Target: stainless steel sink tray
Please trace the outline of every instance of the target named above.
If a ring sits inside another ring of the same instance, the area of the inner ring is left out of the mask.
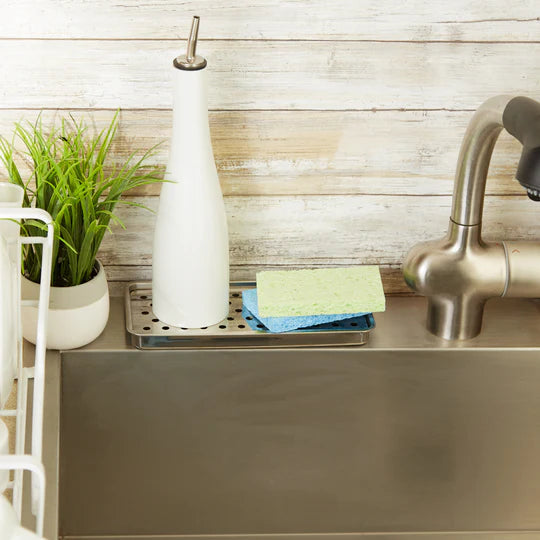
[[[150,282],[133,282],[126,285],[124,301],[127,333],[131,344],[140,349],[219,348],[269,348],[331,346],[356,346],[363,345],[368,341],[371,330],[376,326],[372,313],[363,318],[364,328],[360,329],[357,322],[346,321],[336,321],[332,330],[302,330],[283,333],[270,333],[263,327],[259,330],[252,330],[244,318],[242,296],[242,290],[255,287],[255,282],[232,282],[230,288],[230,309],[228,318],[215,325],[209,327],[193,329],[173,327],[158,320],[152,309],[152,290]]]

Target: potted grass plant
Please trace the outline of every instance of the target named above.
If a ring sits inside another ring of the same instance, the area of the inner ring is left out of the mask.
[[[109,293],[104,269],[97,257],[102,240],[113,224],[125,227],[115,211],[118,204],[137,205],[137,203],[121,198],[125,193],[139,186],[162,181],[163,168],[148,164],[148,158],[154,153],[155,147],[137,157],[134,152],[121,164],[113,163],[110,150],[118,128],[118,111],[108,126],[99,133],[92,135],[82,120],[78,122],[72,117],[62,120],[60,126],[45,130],[40,116],[36,123],[16,124],[12,141],[0,138],[0,156],[8,173],[9,181],[22,187],[24,191],[23,206],[42,208],[52,216],[55,230],[52,267],[47,346],[54,349],[69,349],[82,346],[94,340],[105,328],[109,311]],[[37,300],[39,293],[39,281],[41,266],[41,245],[24,245],[22,257],[22,297],[27,300]],[[36,337],[37,307],[22,306],[23,336],[34,344]],[[21,235],[28,236],[45,235],[42,224],[27,220],[21,224]]]

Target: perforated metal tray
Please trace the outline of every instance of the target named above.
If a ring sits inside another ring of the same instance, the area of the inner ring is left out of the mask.
[[[254,282],[233,282],[230,286],[230,311],[227,319],[216,325],[198,329],[192,329],[173,327],[161,322],[154,314],[152,308],[152,291],[150,282],[133,282],[126,286],[125,301],[126,330],[132,345],[140,349],[212,348],[273,348],[339,346],[357,346],[365,344],[368,340],[370,332],[375,326],[372,316],[366,316],[368,329],[359,330],[346,321],[337,322],[334,330],[304,331],[296,331],[278,334],[269,332],[263,327],[258,331],[252,330],[244,319],[242,313],[242,290],[255,287]]]

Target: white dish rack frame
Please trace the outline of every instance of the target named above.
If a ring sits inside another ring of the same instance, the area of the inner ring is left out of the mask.
[[[19,220],[35,220],[43,223],[47,231],[46,236],[19,236],[10,242],[17,242],[17,252],[16,268],[21,269],[21,250],[23,244],[40,244],[42,248],[42,265],[40,277],[40,295],[38,301],[22,301],[21,296],[21,278],[19,270],[15,279],[21,306],[30,305],[38,308],[38,315],[34,367],[24,367],[23,356],[22,323],[19,309],[16,316],[17,340],[17,400],[15,409],[0,409],[0,417],[16,417],[14,454],[0,455],[0,469],[12,471],[14,476],[7,486],[12,490],[13,506],[20,521],[22,513],[23,491],[23,474],[25,470],[32,472],[31,492],[32,512],[36,519],[35,530],[39,537],[43,536],[45,501],[45,474],[42,462],[42,448],[46,343],[47,317],[49,304],[51,269],[54,235],[54,224],[50,215],[42,209],[28,208],[0,208],[0,219]],[[28,383],[31,378],[34,382],[33,387],[32,425],[30,454],[25,452],[28,394]]]

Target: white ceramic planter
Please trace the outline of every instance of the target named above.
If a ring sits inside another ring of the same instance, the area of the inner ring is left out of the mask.
[[[80,285],[68,287],[51,287],[48,317],[47,342],[47,349],[53,349],[66,350],[81,347],[91,342],[99,336],[106,326],[109,313],[109,292],[105,272],[100,262],[98,274],[88,282]],[[23,306],[21,310],[23,330],[23,337],[35,345],[36,339],[37,317],[37,307]],[[40,285],[22,277],[21,284],[23,300],[38,300]]]

